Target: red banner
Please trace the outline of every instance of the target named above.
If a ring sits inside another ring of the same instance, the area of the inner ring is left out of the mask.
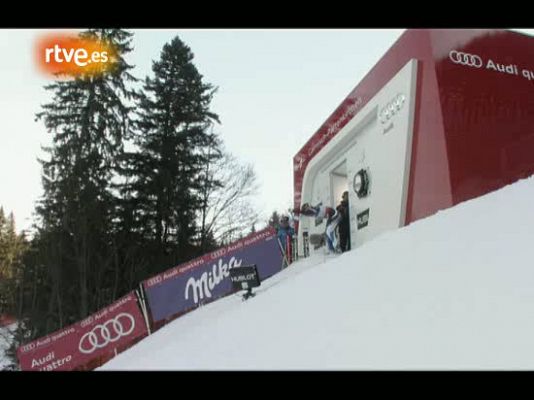
[[[5,314],[0,314],[0,327],[3,327],[8,326],[15,323],[16,321],[16,319],[12,316]]]
[[[111,353],[119,347],[127,345],[135,339],[147,333],[145,321],[138,306],[134,292],[131,293],[105,308],[97,312],[80,322],[65,328],[21,346],[16,350],[20,365],[22,371],[34,371],[39,370],[50,371],[54,370],[59,371],[72,370],[84,365],[97,358]]]

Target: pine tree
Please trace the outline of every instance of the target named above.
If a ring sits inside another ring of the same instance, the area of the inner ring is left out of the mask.
[[[52,146],[44,149],[48,155],[48,160],[42,160],[44,194],[37,208],[39,218],[38,233],[39,243],[35,246],[41,262],[46,266],[45,278],[51,290],[47,295],[48,314],[55,315],[54,328],[78,320],[110,301],[109,288],[112,284],[108,271],[113,269],[114,242],[112,236],[113,224],[116,219],[117,199],[111,183],[115,178],[123,152],[124,139],[128,137],[130,126],[131,100],[135,99],[135,92],[127,88],[126,83],[136,80],[129,72],[133,67],[124,60],[124,55],[131,51],[132,33],[118,29],[85,30],[80,36],[95,38],[112,44],[118,51],[113,61],[114,67],[110,72],[97,76],[81,75],[73,79],[57,81],[44,88],[53,93],[53,100],[42,108],[36,119],[43,121],[47,130],[54,135]]]
[[[193,63],[193,53],[177,36],[172,41],[164,46],[159,60],[153,63],[153,77],[146,78],[139,106],[136,143],[141,152],[131,155],[129,173],[133,180],[128,189],[136,205],[136,221],[144,238],[152,243],[155,256],[154,263],[164,268],[173,263],[187,259],[196,254],[194,239],[198,231],[196,219],[198,211],[203,205],[202,193],[209,175],[205,166],[221,155],[215,137],[210,128],[219,118],[208,109],[216,89],[211,85],[203,82],[203,78]]]
[[[278,229],[280,222],[280,215],[277,211],[273,211],[270,218],[269,217],[268,225],[276,229]]]
[[[12,212],[6,219],[3,208],[0,207],[0,316],[5,315],[13,316],[17,311],[17,294],[20,284],[20,278],[23,271],[23,258],[25,254],[27,243],[23,233],[17,235],[15,223],[15,218]]]
[[[7,263],[6,261],[9,247],[7,242],[6,231],[7,222],[4,211],[3,207],[0,207],[0,281],[3,280],[7,273]]]

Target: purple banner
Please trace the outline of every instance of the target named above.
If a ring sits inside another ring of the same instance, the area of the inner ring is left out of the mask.
[[[173,268],[143,282],[154,323],[173,315],[213,301],[228,294],[233,291],[229,273],[230,268],[256,264],[261,281],[273,275],[281,270],[283,266],[283,258],[274,229],[267,228],[230,245],[208,254]]]

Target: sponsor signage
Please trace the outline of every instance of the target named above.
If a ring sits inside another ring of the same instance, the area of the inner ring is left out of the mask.
[[[230,274],[230,270],[246,265],[257,265],[259,279],[263,280],[281,270],[283,266],[283,256],[274,229],[268,228],[250,235],[243,239],[218,250],[183,264],[177,266],[143,282],[153,320],[156,322],[172,316],[178,313],[187,311],[232,293],[233,289]]]
[[[234,290],[247,290],[256,287],[260,286],[260,282],[258,272],[256,266],[252,265],[253,266],[246,266],[230,269],[230,277]]]
[[[511,63],[500,63],[492,59],[485,60],[480,56],[476,54],[473,54],[456,50],[451,50],[449,53],[449,58],[452,63],[462,66],[478,69],[484,69],[516,76],[521,76],[530,81],[534,80],[534,71],[527,68],[520,68],[517,64]]]
[[[406,101],[406,97],[403,93],[399,93],[387,104],[380,110],[378,116],[381,124],[385,124],[397,113],[401,110]]]
[[[17,354],[22,371],[63,371],[72,370],[84,365],[97,357],[113,352],[117,348],[128,344],[138,337],[148,334],[145,321],[139,309],[135,295],[132,292],[109,306],[91,315],[80,322],[18,347]]]
[[[368,226],[369,218],[369,209],[367,209],[357,214],[357,228],[360,229],[364,228],[364,227]]]

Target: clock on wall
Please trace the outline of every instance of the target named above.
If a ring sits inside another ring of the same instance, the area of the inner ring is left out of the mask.
[[[359,199],[367,196],[369,187],[369,177],[367,171],[364,169],[362,169],[356,173],[353,180],[353,188]]]

